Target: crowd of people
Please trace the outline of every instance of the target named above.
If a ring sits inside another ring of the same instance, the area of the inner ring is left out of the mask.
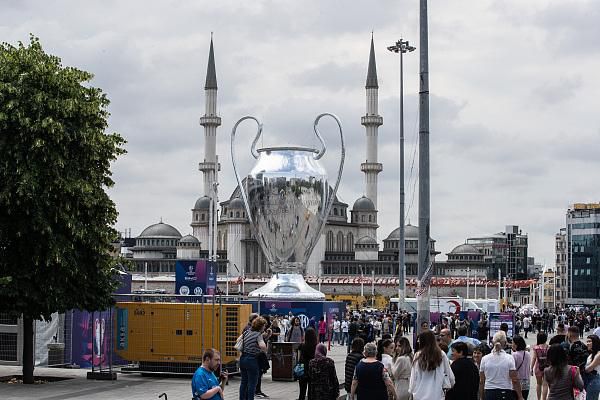
[[[600,322],[594,312],[576,311],[532,313],[517,311],[511,336],[505,322],[489,341],[490,327],[485,313],[475,320],[463,315],[441,314],[437,323],[424,323],[418,327],[414,349],[411,344],[413,336],[409,336],[414,316],[407,312],[362,314],[356,313],[330,320],[311,318],[305,328],[298,317],[290,314],[274,317],[253,315],[241,336],[242,344],[240,363],[241,380],[239,400],[269,397],[261,391],[262,376],[269,367],[270,344],[279,341],[298,343],[294,375],[298,382],[298,400],[336,400],[340,393],[335,363],[328,355],[328,346],[344,346],[347,352],[343,387],[351,400],[410,400],[450,399],[471,400],[527,400],[530,391],[534,391],[536,400],[588,399],[598,400],[600,392]],[[223,399],[215,381],[211,389],[220,397],[203,397],[201,388],[193,393],[199,398]],[[534,334],[536,343],[529,348],[524,339]],[[583,342],[584,331],[591,333]]]

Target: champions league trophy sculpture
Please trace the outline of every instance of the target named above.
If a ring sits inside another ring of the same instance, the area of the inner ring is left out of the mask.
[[[315,118],[313,129],[321,145],[321,150],[303,147],[276,147],[256,149],[256,145],[262,133],[263,126],[256,118],[249,116],[241,118],[233,127],[231,137],[231,154],[234,171],[245,206],[253,235],[260,245],[274,274],[268,283],[250,293],[249,296],[273,299],[302,300],[324,300],[324,294],[310,287],[305,281],[302,274],[313,249],[317,243],[335,197],[341,178],[345,156],[344,139],[340,120],[334,114],[324,113]],[[338,174],[334,187],[330,188],[326,172],[318,161],[326,153],[326,146],[318,129],[318,123],[323,116],[330,116],[336,121],[340,132],[341,152]],[[236,130],[239,124],[246,119],[254,120],[258,125],[258,130],[251,147],[251,153],[256,160],[256,164],[242,181],[237,170],[234,146]]]

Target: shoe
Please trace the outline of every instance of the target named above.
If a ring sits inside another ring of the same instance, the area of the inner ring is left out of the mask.
[[[255,397],[264,398],[268,398],[270,397],[266,394],[262,392],[258,392],[260,393],[255,393]]]

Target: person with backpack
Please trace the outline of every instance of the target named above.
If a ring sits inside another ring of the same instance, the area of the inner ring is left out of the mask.
[[[544,332],[538,332],[537,337],[537,343],[532,349],[531,370],[531,374],[536,377],[536,389],[537,399],[540,400],[542,393],[543,376],[545,368],[548,366],[547,352],[549,347],[547,343],[547,334]]]
[[[567,333],[567,341],[562,344],[567,353],[568,363],[572,365],[576,366],[580,368],[585,366],[589,353],[587,347],[580,339],[580,329],[576,326],[569,326]]]

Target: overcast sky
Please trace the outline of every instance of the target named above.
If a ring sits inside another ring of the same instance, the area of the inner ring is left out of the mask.
[[[78,67],[96,74],[92,84],[102,88],[111,100],[110,129],[126,137],[128,154],[114,164],[115,187],[110,193],[120,212],[117,228],[138,235],[143,228],[162,219],[185,234],[190,233],[191,208],[202,192],[202,176],[196,166],[204,157],[203,131],[197,120],[204,112],[204,86],[211,30],[214,38],[219,93],[218,108],[223,124],[218,130],[217,152],[222,165],[220,199],[228,198],[234,187],[229,146],[231,126],[243,115],[255,115],[265,123],[263,145],[291,144],[314,145],[311,126],[317,113],[333,112],[342,118],[348,149],[345,169],[338,196],[350,206],[365,190],[359,164],[365,160],[365,130],[359,119],[365,112],[365,83],[371,35],[374,31],[379,87],[380,111],[385,123],[379,129],[379,160],[385,169],[379,176],[379,240],[384,239],[398,224],[399,57],[385,49],[402,36],[418,47],[419,1],[225,1],[42,1],[0,0],[0,39],[7,42],[27,41],[30,32],[39,37],[46,50],[62,58],[64,64]],[[600,58],[600,1],[453,0],[429,2],[429,20],[431,148],[431,234],[443,256],[467,237],[503,231],[507,224],[519,225],[529,236],[529,254],[549,265],[554,265],[554,235],[565,223],[565,211],[572,202],[600,202],[600,113],[598,109]],[[411,170],[417,135],[418,69],[419,51],[405,56],[405,108],[408,220],[417,225],[416,167]],[[324,161],[333,179],[339,152],[338,136],[333,124],[323,121],[323,132],[329,148]],[[249,124],[241,128],[237,155],[243,172],[253,164],[247,149],[255,129]]]

